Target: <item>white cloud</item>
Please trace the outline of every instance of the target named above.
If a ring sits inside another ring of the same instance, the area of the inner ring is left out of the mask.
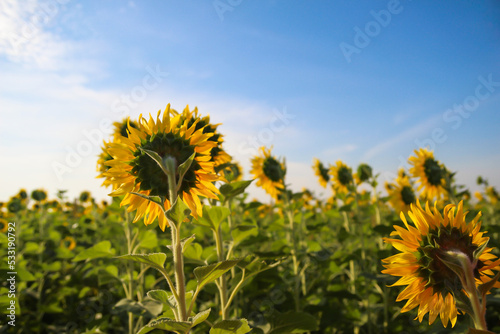
[[[425,133],[428,133],[430,129],[435,127],[440,122],[442,118],[441,114],[431,117],[424,121],[402,132],[397,135],[386,140],[370,148],[363,156],[363,160],[369,161],[373,157],[378,155],[391,149],[398,144],[409,140],[413,140],[418,139],[419,136]]]
[[[359,146],[352,144],[344,144],[346,145],[337,146],[329,148],[323,151],[321,155],[325,159],[329,160],[340,159],[343,154],[355,151],[358,147]]]

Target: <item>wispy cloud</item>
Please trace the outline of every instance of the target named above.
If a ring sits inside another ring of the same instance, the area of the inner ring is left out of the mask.
[[[330,148],[327,149],[322,152],[322,156],[326,158],[334,159],[338,159],[340,155],[354,151],[358,148],[358,146],[354,144],[344,144],[346,145],[337,146]]]
[[[369,161],[373,157],[380,154],[385,152],[391,149],[398,144],[410,140],[414,140],[423,134],[428,133],[430,129],[437,126],[442,119],[442,115],[439,114],[429,118],[426,120],[410,128],[409,128],[395,136],[388,139],[372,147],[363,155],[363,159]]]

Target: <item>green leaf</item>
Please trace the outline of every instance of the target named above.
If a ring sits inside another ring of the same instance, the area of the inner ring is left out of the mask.
[[[192,328],[192,324],[188,322],[176,321],[172,319],[168,318],[158,318],[160,319],[153,320],[139,331],[138,334],[144,334],[149,332],[155,329],[159,329],[168,331],[172,331],[179,334],[184,334],[188,332]]]
[[[158,242],[157,235],[153,230],[142,230],[145,232],[141,232],[141,235],[139,236],[140,240],[139,248],[148,249],[152,249],[157,247],[158,246]]]
[[[172,296],[167,291],[159,289],[160,290],[152,290],[147,292],[147,296],[162,303],[163,304],[168,306],[172,308],[176,306],[170,303],[170,299]]]
[[[165,253],[152,253],[150,254],[132,254],[120,256],[118,258],[147,264],[156,268],[160,270],[160,271],[164,270],[164,264],[166,260],[167,256]]]
[[[16,268],[17,275],[20,281],[34,281],[37,279],[26,269],[21,267],[17,267],[19,268]]]
[[[196,152],[195,152],[185,161],[180,165],[179,165],[178,170],[179,178],[178,185],[180,188],[180,186],[185,175],[191,166],[194,159],[196,155]]]
[[[257,236],[258,234],[258,230],[256,225],[253,225],[247,224],[245,225],[239,225],[232,229],[231,234],[235,246],[239,245],[242,241],[251,236]]]
[[[227,198],[231,198],[236,196],[244,192],[247,187],[254,181],[252,180],[248,180],[244,181],[237,181],[225,184],[222,185],[219,190],[221,194],[225,196]]]
[[[84,260],[89,260],[97,258],[106,257],[111,257],[115,255],[115,250],[111,248],[111,244],[109,240],[105,240],[85,250],[84,250],[74,257],[72,261],[76,262]]]
[[[211,309],[207,309],[207,310],[201,312],[197,314],[191,318],[190,319],[193,327],[201,323],[207,319],[211,311]]]
[[[209,334],[248,334],[251,330],[246,319],[237,319],[235,320],[224,320],[217,323],[211,328]]]
[[[211,228],[213,231],[217,232],[220,225],[229,215],[230,211],[228,208],[216,206],[212,207],[205,205],[203,207],[203,215],[198,218],[196,224],[204,226]]]
[[[245,274],[246,272],[245,278],[249,278],[259,273],[264,271],[275,267],[279,265],[285,258],[278,259],[274,260],[276,262],[269,263],[254,255],[248,255],[238,263],[238,267],[245,269]]]
[[[39,244],[34,242],[28,242],[24,244],[23,248],[24,248],[23,250],[25,254],[39,254],[41,250],[41,248]]]
[[[166,215],[168,219],[175,223],[177,225],[184,221],[185,218],[188,217],[191,212],[191,211],[188,206],[184,203],[180,197],[177,197],[177,198],[174,204],[170,209],[166,211]]]
[[[168,175],[168,172],[164,164],[163,165],[163,160],[156,152],[139,147],[140,150],[145,153],[155,161],[160,167],[165,174],[166,175]]]
[[[139,316],[143,315],[152,316],[156,316],[161,313],[163,308],[163,304],[162,304],[157,301],[149,299],[139,302],[133,300],[127,299],[122,299],[117,303],[115,304],[114,309],[118,312],[129,312]]]
[[[317,330],[317,321],[315,317],[307,313],[301,312],[288,312],[286,313],[274,313],[274,317],[270,318],[271,328],[269,334],[303,333],[304,332]]]
[[[191,260],[195,262],[199,262],[202,264],[206,263],[202,260],[203,248],[199,243],[191,243],[184,251],[184,256],[186,259]]]
[[[194,273],[196,277],[198,283],[198,287],[200,288],[209,283],[214,281],[228,271],[237,264],[241,260],[238,259],[234,260],[228,260],[216,263],[206,266],[198,267],[194,269]]]

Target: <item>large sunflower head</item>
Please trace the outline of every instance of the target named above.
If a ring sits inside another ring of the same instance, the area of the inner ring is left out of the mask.
[[[320,185],[325,188],[330,180],[330,176],[328,173],[328,168],[324,166],[322,162],[318,159],[315,158],[313,168],[315,173],[319,180]]]
[[[402,212],[406,212],[410,210],[410,205],[416,202],[416,196],[412,185],[408,176],[404,172],[399,174],[394,183],[386,183],[385,186],[389,196],[389,202],[394,209],[398,213]]]
[[[438,161],[434,157],[433,152],[428,150],[425,148],[421,148],[414,151],[416,155],[409,158],[409,162],[413,167],[409,169],[412,177],[417,178],[417,184],[419,182],[418,191],[422,190],[421,195],[424,199],[438,199],[447,194],[446,188],[446,168]]]
[[[353,184],[353,177],[351,168],[349,167],[340,160],[338,160],[335,165],[330,167],[330,174],[332,177],[333,187],[337,195],[338,194],[348,194],[349,192],[348,187]]]
[[[169,198],[169,188],[168,179],[157,162],[150,157],[144,150],[155,152],[162,159],[169,158],[175,160],[176,169],[195,153],[194,160],[180,182],[180,176],[176,171],[177,190],[179,195],[189,207],[195,216],[201,215],[202,209],[199,196],[217,198],[218,191],[212,182],[217,181],[218,177],[214,172],[214,163],[210,158],[210,150],[217,144],[209,139],[214,133],[204,133],[204,128],[197,128],[198,119],[188,127],[188,119],[181,120],[181,115],[173,115],[169,104],[161,117],[161,110],[155,119],[150,115],[149,119],[140,116],[136,128],[128,126],[129,137],[120,137],[118,142],[111,142],[108,147],[108,152],[113,158],[105,164],[111,167],[104,175],[115,190],[109,195],[114,196],[125,195],[120,205],[129,205],[128,211],[136,211],[134,222],[143,217],[146,225],[151,224],[158,216],[160,228],[164,230],[168,223],[159,206],[142,197],[132,194],[136,192],[146,196],[157,196],[162,199],[165,209],[169,209],[174,199]]]
[[[459,252],[466,255],[474,265],[473,269],[476,285],[491,281],[492,270],[500,270],[500,261],[490,252],[494,249],[485,246],[489,239],[483,236],[485,232],[480,232],[481,223],[479,222],[480,212],[469,224],[465,220],[467,212],[463,212],[463,201],[456,206],[451,204],[446,206],[443,211],[443,216],[434,205],[432,212],[427,202],[425,211],[418,201],[416,205],[411,204],[411,211],[407,212],[413,223],[414,227],[408,223],[403,213],[399,214],[406,228],[395,225],[391,236],[399,238],[384,238],[385,242],[390,244],[401,252],[395,255],[382,260],[385,268],[382,272],[388,274],[402,277],[392,286],[407,286],[398,296],[397,301],[408,300],[400,312],[405,312],[419,306],[417,318],[421,322],[426,313],[429,313],[429,324],[433,323],[439,315],[444,327],[450,322],[454,326],[456,322],[459,307],[464,295],[463,288],[459,277],[442,259],[446,258],[449,252]],[[475,251],[484,247],[483,250],[478,257]],[[494,286],[500,287],[499,281]]]
[[[284,179],[286,172],[285,164],[271,155],[271,150],[261,146],[260,151],[263,154],[255,157],[251,160],[252,164],[251,174],[257,178],[257,186],[261,187],[275,199],[278,199],[278,194],[284,190]]]

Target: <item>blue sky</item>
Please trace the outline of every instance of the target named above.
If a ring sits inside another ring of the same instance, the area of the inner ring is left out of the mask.
[[[416,147],[429,144],[434,149],[436,157],[457,173],[457,180],[475,190],[475,178],[480,174],[499,188],[500,141],[500,5],[495,1],[288,1],[213,0],[205,1],[151,1],[5,0],[0,5],[0,138],[1,174],[0,200],[6,200],[22,187],[27,189],[46,188],[53,197],[58,189],[68,189],[70,197],[88,189],[98,198],[104,198],[109,189],[101,188],[95,169],[96,157],[100,150],[99,140],[110,135],[101,124],[143,114],[155,113],[169,103],[176,109],[197,106],[202,114],[209,114],[224,135],[226,150],[242,164],[248,176],[250,160],[259,145],[274,146],[273,153],[286,158],[288,169],[287,180],[295,191],[307,186],[318,194],[329,195],[328,191],[319,187],[311,167],[314,157],[331,164],[341,159],[355,168],[361,162],[368,162],[380,175],[380,181],[390,180]],[[263,199],[267,198],[262,191],[253,187],[250,195]]]

